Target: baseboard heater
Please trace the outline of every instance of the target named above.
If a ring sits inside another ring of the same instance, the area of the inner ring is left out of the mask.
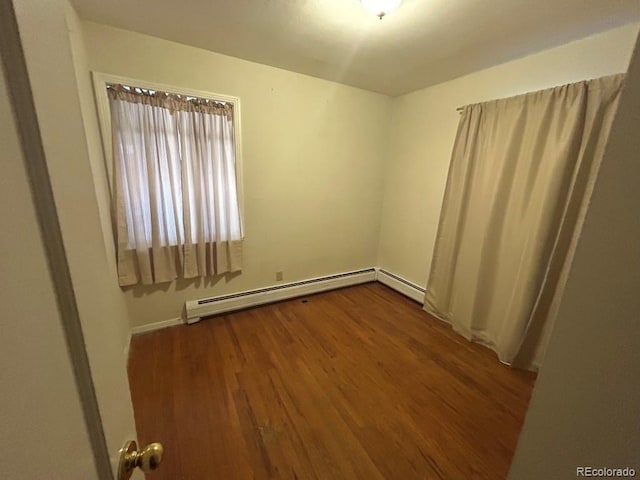
[[[397,275],[382,269],[378,269],[377,274],[377,281],[420,303],[423,303],[426,291],[426,289]]]
[[[205,317],[246,308],[293,298],[348,286],[375,281],[378,277],[375,267],[361,270],[331,275],[253,290],[190,301],[185,302],[185,317],[186,323],[194,323]]]

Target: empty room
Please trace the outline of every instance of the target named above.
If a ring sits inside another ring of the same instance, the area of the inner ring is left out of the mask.
[[[295,479],[538,480],[633,477],[640,472],[640,295],[638,153],[640,149],[640,2],[636,0],[485,0],[220,0],[115,2],[111,0],[0,0],[1,98],[3,162],[2,305],[2,352],[0,477],[8,479]]]

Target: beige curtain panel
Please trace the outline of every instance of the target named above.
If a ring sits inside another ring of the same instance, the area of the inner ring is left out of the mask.
[[[116,231],[119,281],[121,286],[167,282],[175,279],[213,275],[240,270],[242,261],[242,232],[237,193],[233,112],[231,105],[224,105],[167,94],[115,87],[109,88],[114,164]]]
[[[624,81],[624,74],[567,85],[511,98],[465,107],[462,113],[453,152],[425,300],[425,310],[452,324],[455,330],[470,340],[480,342],[495,350],[501,361],[523,368],[534,369],[540,364],[556,312],[594,181],[597,174]]]

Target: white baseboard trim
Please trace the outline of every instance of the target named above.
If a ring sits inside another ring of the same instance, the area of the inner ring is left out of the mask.
[[[370,282],[377,281],[391,288],[413,300],[421,303],[424,301],[425,289],[418,285],[405,279],[398,275],[383,269],[373,267],[371,268],[321,277],[258,289],[185,302],[186,323],[195,323],[204,317],[228,312],[336,289]],[[174,318],[166,320],[133,327],[130,336],[153,331],[185,323],[185,318]],[[130,338],[125,350],[125,359],[129,357]]]
[[[130,348],[132,336],[131,330],[128,334],[124,350],[124,363],[126,371],[128,371],[129,360],[130,354]]]
[[[380,268],[377,268],[377,281],[385,285],[419,303],[423,303],[425,295],[426,289],[414,283],[409,281],[398,275]]]
[[[303,296],[374,281],[376,280],[376,269],[372,268],[315,278],[259,289],[185,302],[186,322],[190,324],[198,321],[203,317],[214,315]]]
[[[131,327],[131,335],[135,335],[165,328],[177,325],[183,324],[184,322],[182,318],[175,318],[166,320],[143,325]]]

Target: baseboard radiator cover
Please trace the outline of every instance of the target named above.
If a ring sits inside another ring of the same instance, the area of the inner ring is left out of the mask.
[[[374,267],[365,269],[320,277],[258,289],[190,301],[185,302],[185,322],[189,324],[194,323],[205,317],[284,300],[354,285],[376,281],[378,273]]]
[[[425,288],[407,280],[400,276],[380,268],[377,268],[377,281],[391,288],[413,300],[422,304],[424,301],[426,290]]]

